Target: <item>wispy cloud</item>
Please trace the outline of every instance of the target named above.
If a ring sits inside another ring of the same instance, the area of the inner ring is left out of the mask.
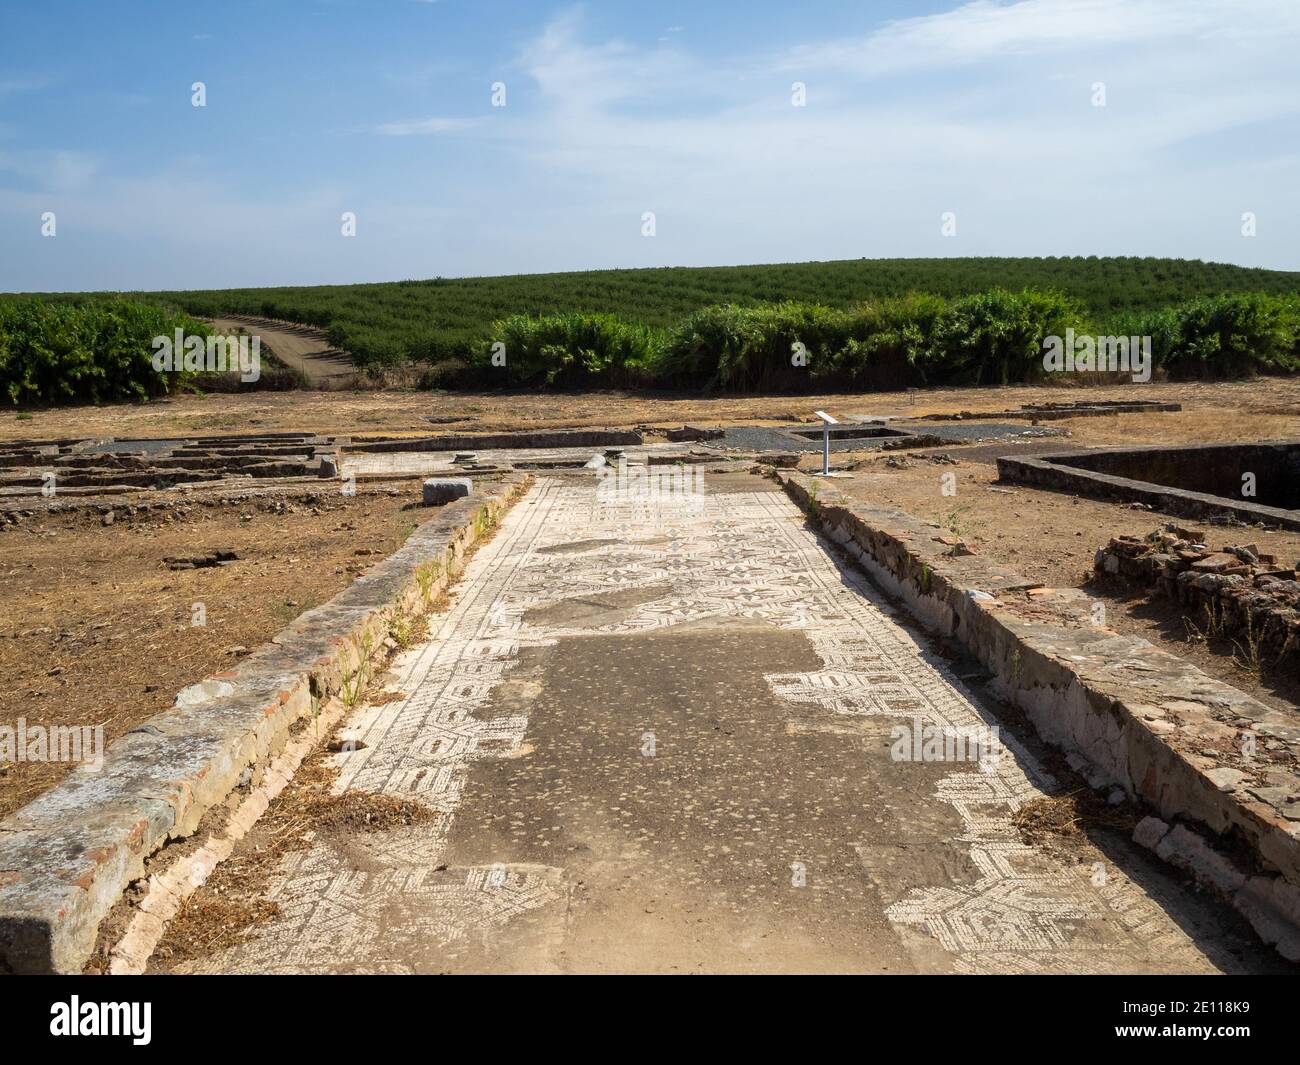
[[[11,75],[0,77],[0,97],[40,91],[48,87],[54,83],[54,79],[46,75]]]
[[[481,124],[482,118],[460,118],[435,116],[427,118],[390,122],[376,126],[373,131],[379,135],[400,137],[413,136],[428,136],[461,131]]]
[[[1078,53],[1100,46],[1116,54],[1154,43],[1237,41],[1300,31],[1300,6],[1289,0],[1238,0],[1230,5],[1218,0],[974,0],[947,12],[893,21],[856,40],[809,43],[790,49],[783,67],[851,73],[862,77],[880,77],[906,71],[1065,53]]]
[[[45,191],[63,193],[80,191],[91,185],[102,164],[97,157],[87,152],[63,149],[48,150],[26,149],[0,153],[0,175],[7,174],[18,178],[25,184]]]
[[[619,244],[619,253],[669,261],[734,261],[744,255],[789,259],[801,248],[818,255],[1150,253],[1232,258],[1243,253],[1233,220],[1249,201],[1280,202],[1286,195],[1269,139],[1242,139],[1249,158],[1224,159],[1216,152],[1178,159],[1180,147],[1300,115],[1300,70],[1292,60],[1300,38],[1300,5],[1287,0],[1239,0],[1233,6],[1198,0],[976,0],[942,14],[893,21],[856,40],[805,41],[768,55],[694,55],[679,45],[640,47],[615,39],[592,39],[580,11],[570,11],[548,24],[517,58],[536,90],[537,112],[502,128],[559,187],[574,190],[576,210],[595,233],[643,210],[659,210],[659,239]],[[937,218],[946,209],[963,213],[962,240],[939,241]],[[808,106],[793,107],[789,90],[794,80],[807,82]],[[1092,85],[1108,84],[1108,107],[1091,106]],[[1260,161],[1260,182],[1247,179],[1252,159]]]
[[[539,36],[525,46],[518,58],[518,63],[552,105],[569,113],[588,113],[627,103],[657,104],[661,108],[675,100],[693,99],[697,107],[704,101],[700,93],[701,66],[676,48],[641,49],[617,38],[593,43],[584,38],[582,11],[575,7],[548,23]]]
[[[620,41],[588,42],[576,10],[556,19],[520,54],[520,64],[535,83],[545,106],[539,120],[519,132],[546,158],[600,170],[628,153],[657,153],[665,160],[689,158],[710,170],[765,160],[784,177],[822,161],[860,157],[875,171],[914,156],[931,161],[963,155],[973,163],[1008,152],[1018,168],[1027,154],[1059,148],[1083,155],[1091,146],[1102,152],[1126,136],[1129,161],[1191,138],[1300,113],[1300,69],[1288,60],[1300,42],[1300,5],[1288,0],[1241,0],[1230,6],[1200,0],[976,0],[946,13],[891,22],[860,41],[796,45],[780,55],[737,60],[719,78],[717,61],[690,56],[678,49],[637,49]],[[953,63],[988,67],[991,77],[935,79],[923,93],[886,93],[856,86],[858,77],[885,78],[913,67],[952,67]],[[808,83],[809,107],[792,108],[788,91],[795,74]],[[1090,108],[1093,82],[1109,82],[1112,107]],[[1232,36],[1253,38],[1251,48],[1224,46]],[[1040,63],[1007,63],[1009,55],[1038,58]],[[732,84],[728,94],[715,89],[719,81]],[[1048,80],[1062,83],[1050,93],[1043,88]]]

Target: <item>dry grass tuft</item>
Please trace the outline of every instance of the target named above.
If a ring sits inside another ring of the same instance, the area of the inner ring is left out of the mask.
[[[1089,788],[1084,787],[1064,794],[1039,798],[1025,804],[1014,815],[1013,822],[1025,844],[1031,846],[1048,846],[1084,836],[1090,829],[1099,828],[1130,834],[1137,821],[1135,811],[1127,804],[1116,807],[1110,805],[1100,796]]]

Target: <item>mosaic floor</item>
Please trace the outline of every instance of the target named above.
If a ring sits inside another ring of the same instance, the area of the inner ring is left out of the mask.
[[[554,971],[601,968],[600,950],[618,970],[763,970],[783,956],[789,967],[962,973],[1210,971],[1233,967],[1232,951],[1214,939],[1213,914],[1125,852],[1103,853],[1086,840],[1048,852],[1023,844],[1011,820],[1022,805],[1058,789],[1027,749],[1003,729],[980,760],[899,759],[896,737],[917,730],[933,736],[992,735],[998,723],[857,574],[842,567],[783,495],[772,491],[619,492],[617,484],[542,478],[472,559],[427,642],[401,655],[390,670],[400,698],[354,712],[344,730],[361,748],[340,756],[337,788],[414,797],[442,814],[429,824],[316,845],[285,860],[266,889],[281,913],[242,946],[186,967],[188,971],[388,972],[499,969]]]

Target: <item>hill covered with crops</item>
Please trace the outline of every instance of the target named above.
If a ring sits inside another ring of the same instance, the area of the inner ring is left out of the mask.
[[[795,301],[848,310],[864,302],[922,292],[953,299],[997,288],[1056,290],[1077,301],[1099,328],[1125,312],[1151,311],[1204,295],[1255,292],[1277,295],[1300,294],[1300,272],[1281,272],[1196,261],[1145,257],[869,259],[728,267],[632,269],[365,284],[146,293],[146,298],[163,298],[200,317],[232,312],[266,316],[326,327],[333,341],[353,352],[364,364],[466,357],[473,346],[491,335],[494,323],[514,315],[540,316],[572,312],[609,314],[634,325],[667,331],[703,307],[723,304],[750,305]]]
[[[137,360],[125,360],[124,349],[156,323],[181,315],[201,318],[245,314],[321,326],[366,369],[419,363],[424,386],[453,388],[616,387],[688,390],[790,390],[1008,383],[1043,379],[1043,338],[1067,333],[1148,337],[1153,367],[1160,378],[1225,377],[1300,371],[1300,274],[1179,259],[1091,258],[871,260],[708,268],[660,268],[345,285],[138,293],[92,293],[0,298],[0,381],[12,402],[143,397],[160,390]],[[63,377],[64,367],[79,375],[72,386]]]

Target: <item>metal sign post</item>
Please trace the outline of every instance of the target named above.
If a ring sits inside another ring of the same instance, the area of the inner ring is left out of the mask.
[[[823,476],[829,476],[830,437],[829,430],[830,425],[839,424],[838,420],[823,411],[815,411],[816,416],[823,422],[823,468],[821,472]]]

